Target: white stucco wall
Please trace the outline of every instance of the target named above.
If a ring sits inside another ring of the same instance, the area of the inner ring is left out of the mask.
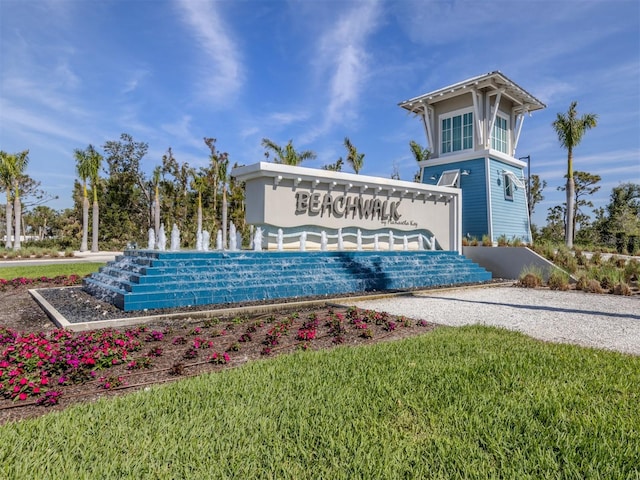
[[[461,190],[456,188],[440,187],[383,178],[261,162],[257,164],[235,168],[231,174],[246,184],[246,219],[249,224],[260,226],[273,233],[274,229],[281,228],[286,232],[298,232],[304,229],[313,232],[326,230],[329,235],[341,229],[345,232],[354,232],[359,228],[363,235],[392,231],[398,236],[422,231],[429,236],[434,235],[439,249],[461,251],[460,223],[461,219]],[[317,243],[317,235],[308,239],[311,244]],[[350,236],[346,249],[356,241]],[[412,243],[411,248],[417,248],[417,243]]]

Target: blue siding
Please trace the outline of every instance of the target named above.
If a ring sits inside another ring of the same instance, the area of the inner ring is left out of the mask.
[[[526,188],[514,187],[512,199],[505,199],[503,170],[509,171],[515,174],[516,178],[523,179],[523,169],[502,162],[491,157],[489,160],[490,196],[493,230],[493,240],[495,241],[502,235],[506,236],[509,240],[519,238],[527,243],[531,241],[529,234],[528,215],[526,201]]]
[[[489,233],[486,187],[485,158],[476,159],[450,163],[445,165],[429,166],[424,168],[423,177],[424,183],[436,185],[437,180],[431,180],[432,175],[439,178],[443,171],[455,169],[465,170],[470,170],[470,175],[466,176],[460,176],[460,187],[462,191],[462,235],[467,236],[474,237],[480,240],[482,236]]]

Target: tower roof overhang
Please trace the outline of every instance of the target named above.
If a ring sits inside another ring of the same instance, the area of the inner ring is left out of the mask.
[[[424,113],[427,105],[431,105],[474,91],[486,91],[484,92],[498,91],[502,92],[502,95],[513,101],[517,109],[526,112],[530,112],[546,108],[546,105],[504,75],[499,71],[495,71],[489,73],[474,77],[440,89],[401,102],[397,105],[413,113],[418,114]]]

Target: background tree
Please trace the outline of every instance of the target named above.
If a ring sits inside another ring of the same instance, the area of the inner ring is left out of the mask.
[[[291,139],[284,148],[281,147],[269,139],[267,138],[263,138],[261,143],[265,150],[265,156],[268,160],[271,151],[275,156],[274,163],[296,166],[306,160],[315,159],[316,155],[313,151],[307,150],[299,152],[295,150]]]
[[[364,153],[359,153],[348,137],[345,137],[344,141],[344,145],[347,150],[346,162],[350,165],[356,174],[359,174],[359,171],[362,169],[365,155]]]
[[[6,197],[6,203],[5,208],[6,220],[5,231],[6,229],[5,248],[8,249],[12,249],[12,244],[13,224],[12,220],[13,216],[12,206],[13,200],[12,196],[13,182],[12,171],[10,167],[10,154],[0,150],[0,187],[5,191]]]
[[[148,151],[148,145],[143,142],[135,142],[130,135],[122,133],[119,141],[107,141],[103,147],[105,153],[106,173],[104,196],[101,202],[104,207],[102,217],[102,238],[108,239],[120,248],[124,247],[128,241],[140,241],[145,238],[151,222],[149,217],[150,193],[139,164]]]
[[[40,241],[58,234],[60,214],[48,206],[40,205],[25,213],[24,217],[27,230],[36,235],[38,240]]]
[[[600,176],[581,171],[574,171],[574,193],[573,202],[575,206],[572,218],[574,239],[577,231],[587,227],[590,222],[590,215],[585,212],[585,207],[592,208],[594,206],[589,197],[600,190],[600,186],[595,185],[602,180]],[[557,188],[560,191],[566,191],[566,187],[561,186]]]
[[[8,176],[12,182],[13,202],[13,213],[15,221],[14,224],[14,232],[13,250],[20,250],[21,244],[22,205],[20,195],[21,182],[26,178],[25,171],[29,161],[29,150],[24,151],[16,154],[9,154],[5,155],[5,167],[8,171]]]
[[[547,225],[541,229],[541,237],[545,240],[555,242],[561,241],[563,238],[565,230],[565,210],[561,205],[557,205],[548,209],[548,214],[546,218]]]
[[[430,158],[431,152],[428,148],[422,146],[413,140],[412,139],[409,143],[410,150],[416,162],[420,165],[420,163],[426,161]],[[421,172],[422,168],[420,166],[418,170],[414,177],[414,181],[419,183],[421,179]]]
[[[594,226],[599,235],[600,242],[609,245],[614,245],[620,253],[628,253],[637,255],[640,251],[640,184],[628,182],[613,188],[610,197],[609,203],[603,208],[597,210]]]
[[[197,192],[197,227],[196,232],[202,232],[203,226],[202,203],[202,199],[203,193],[206,189],[206,178],[198,174],[194,171],[191,172],[193,179],[191,185],[193,189]]]
[[[83,195],[82,196],[82,238],[80,247],[80,251],[84,252],[88,250],[88,227],[89,205],[87,190],[87,179],[89,178],[90,174],[89,154],[87,150],[75,149],[73,154],[76,162],[76,172],[81,182]]]
[[[161,222],[160,189],[160,183],[162,176],[162,166],[156,166],[153,171],[152,176],[152,186],[154,190],[153,209],[153,225],[155,236],[156,242],[156,246],[158,245],[158,241],[159,231]]]
[[[343,158],[342,160],[341,156],[335,163],[326,165],[323,166],[322,169],[330,171],[334,171],[338,172],[342,171],[342,167],[344,164]]]
[[[174,156],[171,148],[169,148],[166,155],[163,156],[162,163],[163,188],[161,196],[162,200],[162,208],[165,218],[165,228],[169,229],[174,222],[181,232],[181,241],[190,242],[195,238],[195,233],[191,229],[186,227],[189,225],[188,213],[193,202],[191,197],[190,182],[192,175],[192,169],[187,162],[180,163]]]
[[[99,173],[103,158],[101,154],[97,152],[93,146],[89,145],[87,150],[88,156],[89,177],[93,196],[92,213],[92,243],[91,252],[99,252],[99,212],[98,191],[100,183],[100,178]]]
[[[528,205],[529,217],[531,219],[535,210],[535,206],[545,199],[542,193],[547,184],[546,180],[541,180],[539,176],[534,174],[535,175],[531,175],[531,184],[530,201]]]
[[[578,103],[574,100],[571,104],[566,114],[558,113],[556,119],[552,125],[558,136],[561,146],[567,150],[567,171],[566,198],[565,241],[567,246],[571,248],[573,245],[574,232],[573,232],[574,198],[573,150],[581,141],[586,131],[597,125],[597,114],[584,114],[579,118],[576,109]]]

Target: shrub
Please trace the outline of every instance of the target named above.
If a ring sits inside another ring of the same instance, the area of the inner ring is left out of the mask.
[[[623,282],[619,282],[621,283],[616,284],[613,289],[613,294],[616,295],[630,296],[632,294],[631,289],[627,283]]]
[[[549,276],[547,283],[551,290],[558,290],[565,291],[569,289],[569,275],[565,272],[559,269],[554,269]]]
[[[581,275],[578,280],[575,286],[576,290],[588,291],[588,286],[589,280],[586,275]]]
[[[512,241],[511,243],[513,247],[520,247],[524,245],[524,243],[520,237],[515,237]]]
[[[479,241],[478,241],[477,237],[473,236],[471,236],[469,240],[469,245],[472,246],[477,246],[479,245]]]
[[[628,283],[632,281],[638,281],[640,278],[640,261],[634,259],[630,259],[627,263],[624,268],[623,274],[624,278],[624,281]]]
[[[483,235],[481,240],[482,246],[484,246],[491,247],[493,244],[489,236],[485,234],[486,235]]]
[[[530,265],[523,269],[520,275],[518,284],[523,287],[528,288],[535,288],[541,286],[543,282],[542,279],[542,270],[536,266]]]
[[[601,294],[605,292],[601,286],[599,281],[595,279],[592,279],[588,281],[585,291],[589,293],[596,293]]]
[[[499,246],[503,246],[501,247],[507,246],[509,245],[509,241],[506,235],[505,236],[504,234],[499,236],[497,241],[498,245]]]
[[[602,262],[602,256],[600,252],[595,252],[591,257],[591,259],[590,260],[593,265],[600,265]]]

